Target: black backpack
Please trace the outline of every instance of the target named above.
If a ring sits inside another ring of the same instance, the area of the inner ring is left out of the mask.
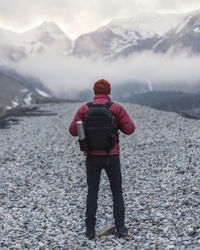
[[[113,122],[118,121],[113,117],[117,116],[112,112],[109,109],[113,103],[114,102],[108,101],[105,105],[103,104],[92,104],[92,102],[87,103],[89,110],[85,117],[84,123],[84,127],[86,138],[89,148],[90,152],[92,150],[105,150],[108,155],[110,151],[114,146],[117,140],[117,129]]]

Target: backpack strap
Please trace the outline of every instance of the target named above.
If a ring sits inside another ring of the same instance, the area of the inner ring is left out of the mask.
[[[105,165],[108,166],[109,166],[110,162],[109,154],[112,148],[106,151],[107,154],[106,161]],[[110,101],[108,101],[105,105],[108,110],[109,110],[109,108],[113,105],[114,101],[113,103],[110,99]],[[117,115],[113,112],[111,111],[116,118],[117,118]],[[116,128],[116,133],[115,138],[117,136],[118,137],[117,129]],[[117,122],[118,124],[118,119]]]
[[[93,103],[92,102],[89,102],[85,104],[87,105],[89,109],[92,107]]]
[[[110,101],[109,101],[104,105],[109,109],[111,107],[114,102]]]
[[[108,110],[112,105],[114,102],[110,101],[108,101],[105,105]],[[85,104],[89,107],[89,110],[93,105],[93,103],[91,102],[89,102]]]

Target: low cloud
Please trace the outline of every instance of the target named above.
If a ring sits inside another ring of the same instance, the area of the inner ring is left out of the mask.
[[[73,96],[73,93],[88,89],[92,89],[95,81],[101,78],[105,78],[113,85],[138,82],[149,83],[154,86],[158,85],[170,88],[173,88],[173,84],[178,84],[181,91],[192,91],[194,85],[196,84],[200,86],[200,76],[199,72],[200,56],[188,56],[186,52],[175,56],[165,54],[143,53],[141,54],[134,54],[133,56],[126,58],[119,58],[118,60],[111,62],[105,62],[99,61],[95,62],[88,59],[83,59],[71,57],[63,58],[48,54],[48,55],[41,57],[37,56],[28,58],[29,59],[18,64],[17,69],[20,73],[34,76],[40,79],[55,95],[60,96],[60,95]]]

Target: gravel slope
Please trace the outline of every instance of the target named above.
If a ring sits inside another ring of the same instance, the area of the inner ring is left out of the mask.
[[[126,222],[130,233],[127,239],[117,239],[113,235],[90,241],[86,239],[84,235],[85,229],[84,224],[85,202],[87,188],[85,174],[84,157],[80,151],[75,139],[68,134],[68,127],[76,111],[80,104],[47,104],[45,108],[59,114],[57,116],[29,117],[22,119],[20,123],[7,130],[0,130],[0,249],[122,249],[200,249],[200,230],[199,217],[200,195],[200,161],[199,156],[200,136],[199,132],[200,126],[200,120],[186,119],[175,113],[164,112],[132,104],[123,104],[136,124],[136,133],[130,136],[120,135],[121,143],[121,160],[123,179],[123,185],[126,208]],[[112,200],[107,177],[103,171],[101,182],[99,198],[99,206],[97,216],[97,234],[104,225],[112,224]]]

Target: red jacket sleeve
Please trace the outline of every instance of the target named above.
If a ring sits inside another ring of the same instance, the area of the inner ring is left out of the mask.
[[[70,125],[69,130],[70,134],[73,136],[78,136],[76,124],[77,121],[83,121],[86,113],[87,113],[88,109],[89,109],[87,105],[83,104],[85,105],[83,105],[80,107],[75,115],[73,120]]]
[[[118,126],[121,131],[125,134],[129,135],[133,133],[135,130],[135,126],[133,122],[130,118],[128,114],[124,108],[119,104],[118,103],[114,103],[113,105],[114,111],[116,114],[118,118]]]

